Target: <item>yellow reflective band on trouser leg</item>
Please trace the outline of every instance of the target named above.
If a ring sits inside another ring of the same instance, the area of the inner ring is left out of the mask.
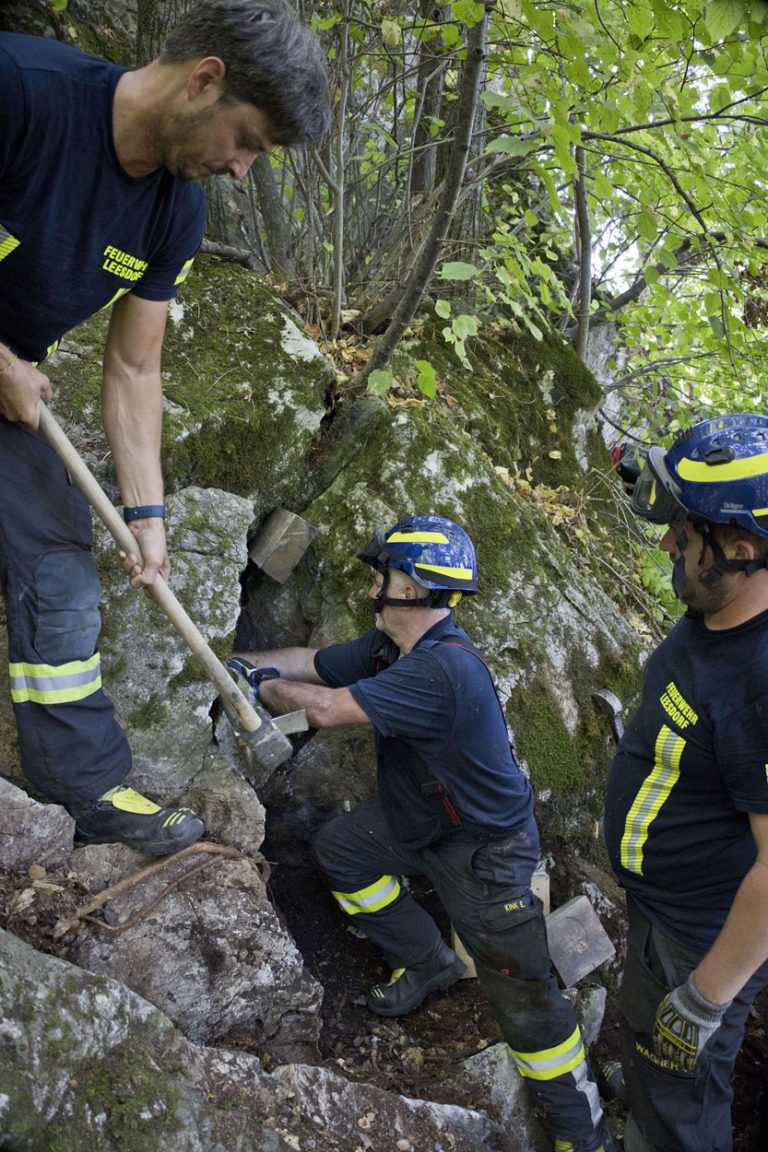
[[[86,661],[75,661],[55,666],[44,664],[20,663],[9,663],[9,669],[12,701],[16,704],[31,702],[47,705],[70,703],[86,698],[101,688],[100,656],[98,652]]]
[[[348,893],[333,891],[332,895],[347,914],[353,915],[363,912],[377,912],[393,903],[400,894],[400,884],[396,877],[385,875],[369,886],[359,891]]]
[[[513,1060],[518,1070],[523,1077],[536,1080],[549,1080],[573,1071],[581,1064],[585,1064],[585,1050],[578,1025],[573,1033],[562,1043],[551,1048],[534,1052],[522,1052],[509,1049]]]

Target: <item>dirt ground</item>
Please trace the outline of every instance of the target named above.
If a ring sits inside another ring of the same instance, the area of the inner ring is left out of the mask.
[[[365,1008],[364,995],[369,985],[389,975],[368,942],[351,933],[313,870],[299,867],[273,866],[269,889],[310,970],[325,988],[320,1058],[352,1079],[371,1082],[404,1095],[480,1107],[484,1102],[471,1096],[458,1099],[455,1084],[449,1089],[443,1087],[463,1060],[502,1038],[475,980],[463,980],[445,993],[433,995],[419,1012],[398,1021],[376,1018]],[[58,919],[70,916],[85,897],[70,874],[52,871],[35,878],[0,871],[0,925],[41,950],[67,958],[67,939],[54,939],[53,928]],[[735,1152],[764,1152],[768,1145],[768,1039],[764,1028],[768,1014],[768,993],[754,1008],[736,1070],[734,1114]],[[617,1024],[609,1007],[593,1058],[596,1067],[618,1054]],[[425,904],[447,936],[448,923],[436,898],[424,884],[416,882],[413,893]],[[615,1101],[606,1106],[617,1133],[623,1129],[623,1111]]]
[[[366,988],[389,974],[368,942],[351,934],[312,870],[275,868],[269,883],[276,901],[309,969],[325,987],[321,1044],[323,1057],[338,1064],[350,1078],[366,1080],[406,1095],[482,1107],[483,1100],[472,1097],[457,1101],[455,1089],[447,1096],[441,1088],[459,1062],[503,1038],[475,980],[463,980],[445,993],[433,995],[420,1011],[398,1021],[376,1019],[364,1005]],[[734,1076],[734,1152],[767,1152],[768,1140],[768,996],[765,992],[753,1010]],[[591,1055],[595,1068],[619,1056],[618,1026],[610,1000],[599,1039]],[[417,880],[413,890],[448,937],[449,923],[434,894]],[[623,1131],[624,1111],[616,1101],[606,1102],[606,1110],[618,1135]]]

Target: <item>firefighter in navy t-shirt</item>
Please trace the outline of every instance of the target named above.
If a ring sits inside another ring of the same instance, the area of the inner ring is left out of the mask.
[[[373,1013],[396,1017],[416,1009],[429,993],[458,981],[465,966],[442,939],[436,924],[399,881],[402,875],[427,874],[476,966],[480,982],[494,1010],[514,1060],[560,1152],[608,1152],[613,1148],[573,1011],[551,972],[541,905],[530,889],[539,849],[531,786],[515,760],[500,703],[483,657],[453,620],[451,608],[477,587],[475,551],[470,539],[458,525],[440,516],[413,516],[371,540],[359,557],[376,569],[371,591],[376,627],[358,639],[319,650],[295,648],[236,656],[229,664],[242,672],[274,714],[305,708],[310,724],[319,728],[351,724],[372,724],[376,743],[378,795],[326,824],[312,848],[341,911],[381,949],[393,971],[388,983],[373,986],[366,1000]]]
[[[630,1106],[625,1142],[626,1152],[727,1152],[732,1146],[729,1080],[753,997],[768,981],[768,417],[734,415],[705,420],[679,436],[669,451],[653,446],[631,496],[634,511],[651,522],[669,525],[660,545],[673,559],[673,587],[689,610],[648,660],[640,706],[620,742],[608,781],[605,827],[612,863],[629,899],[629,949],[620,993],[623,1087]]]
[[[188,809],[162,809],[122,783],[131,768],[130,750],[101,684],[98,646],[100,587],[91,555],[91,526],[87,505],[38,429],[40,402],[51,398],[51,385],[39,365],[68,330],[100,310],[112,308],[103,361],[103,416],[128,524],[140,546],[143,566],[130,554],[122,566],[137,589],[168,573],[160,450],[162,399],[160,360],[168,303],[188,273],[202,239],[205,205],[198,178],[220,172],[243,178],[254,158],[274,146],[315,139],[327,125],[327,81],[317,45],[283,0],[204,0],[172,32],[160,58],[132,72],[49,39],[0,33],[0,580],[7,604],[11,689],[25,774],[42,793],[69,808],[86,842],[122,841],[152,855],[174,851],[202,835],[203,823]]]

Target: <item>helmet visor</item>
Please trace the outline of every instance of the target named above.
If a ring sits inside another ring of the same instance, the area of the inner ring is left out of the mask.
[[[378,527],[371,538],[357,555],[358,559],[370,565],[376,570],[381,571],[397,562],[408,564],[408,558],[387,544],[387,531]]]
[[[635,514],[653,523],[667,525],[687,516],[687,511],[680,501],[680,491],[679,487],[667,469],[664,460],[666,450],[657,446],[650,448],[643,468],[632,490],[631,507]]]

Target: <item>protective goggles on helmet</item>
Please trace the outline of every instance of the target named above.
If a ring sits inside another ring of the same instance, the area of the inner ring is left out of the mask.
[[[680,488],[668,470],[664,461],[666,450],[655,445],[649,449],[643,468],[633,488],[631,498],[631,508],[639,516],[653,523],[667,525],[688,517],[688,511],[680,501]]]
[[[386,544],[387,532],[378,527],[371,538],[357,555],[358,559],[370,565],[377,570],[381,571],[392,564],[393,560],[406,560],[405,556],[398,553]]]

